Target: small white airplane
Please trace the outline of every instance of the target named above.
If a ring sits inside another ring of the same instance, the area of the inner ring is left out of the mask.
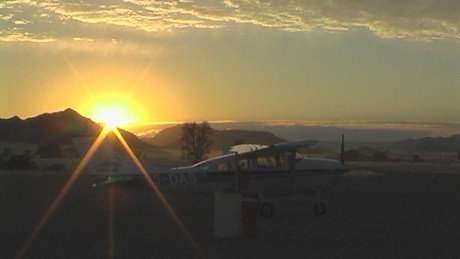
[[[237,191],[249,196],[257,197],[260,205],[260,213],[262,217],[271,217],[274,212],[274,207],[269,203],[265,202],[264,196],[278,196],[298,194],[305,194],[315,196],[314,213],[318,215],[326,214],[327,208],[325,203],[318,198],[323,191],[331,189],[342,175],[352,169],[343,163],[344,140],[342,135],[341,161],[315,158],[306,158],[296,152],[298,148],[314,145],[318,141],[310,140],[305,140],[285,142],[269,146],[249,144],[237,145],[224,149],[224,155],[209,159],[188,167],[167,168],[142,164],[161,191],[167,191],[203,194],[211,194],[224,191]],[[144,179],[136,165],[128,156],[124,156],[106,144],[102,144],[87,167],[94,182],[93,186],[107,185],[122,182],[131,182]],[[85,154],[84,141],[88,147],[91,142],[87,139],[75,139],[74,142],[80,154]]]

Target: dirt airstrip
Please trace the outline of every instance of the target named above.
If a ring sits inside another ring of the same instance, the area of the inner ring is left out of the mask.
[[[77,180],[46,223],[28,246],[24,245],[59,193],[68,176],[23,173],[0,173],[0,258],[14,258],[19,255],[25,258],[342,258],[460,258],[460,172],[455,168],[442,172],[434,168],[419,171],[396,167],[357,169],[346,175],[331,192],[325,194],[324,198],[329,208],[326,216],[318,217],[312,213],[313,200],[308,197],[298,196],[275,198],[272,201],[276,208],[276,215],[270,219],[258,218],[257,223],[259,233],[258,237],[224,238],[213,238],[213,196],[192,196],[185,194],[166,194],[166,197],[181,223],[177,223],[150,188],[126,188],[116,187],[92,189],[84,176]]]

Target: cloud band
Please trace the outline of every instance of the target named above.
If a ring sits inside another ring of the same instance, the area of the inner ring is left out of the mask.
[[[22,41],[47,42],[65,39],[82,38],[91,38],[85,34],[85,29],[101,26],[112,26],[149,32],[161,32],[187,28],[213,29],[227,27],[242,23],[294,32],[323,31],[332,32],[353,30],[357,28],[366,28],[382,38],[407,38],[421,40],[450,39],[460,39],[460,4],[455,0],[438,1],[434,0],[392,1],[376,0],[372,1],[358,0],[294,0],[290,1],[274,0],[239,0],[207,1],[204,5],[202,1],[182,0],[176,1],[120,0],[104,1],[104,5],[96,1],[75,2],[66,0],[34,1],[7,0],[0,4],[0,41]]]

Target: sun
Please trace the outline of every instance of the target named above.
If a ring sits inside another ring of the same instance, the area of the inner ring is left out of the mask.
[[[109,97],[95,97],[86,105],[84,109],[86,114],[91,118],[97,122],[103,124],[105,128],[110,129],[114,129],[114,128],[128,125],[142,122],[143,118],[142,113],[134,101],[126,97],[107,96]]]
[[[99,111],[94,117],[98,122],[103,123],[105,128],[111,129],[128,124],[132,121],[131,120],[126,114],[122,108],[116,107],[104,107],[99,110]]]

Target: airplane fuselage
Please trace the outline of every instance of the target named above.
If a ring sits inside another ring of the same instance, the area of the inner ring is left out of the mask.
[[[337,181],[343,174],[348,169],[337,161],[324,159],[313,159],[305,158],[298,160],[294,168],[290,168],[286,165],[275,166],[234,170],[232,167],[223,167],[209,165],[180,168],[172,169],[161,172],[151,173],[150,176],[160,190],[168,192],[183,192],[201,194],[210,194],[221,191],[241,191],[247,193],[261,193],[269,195],[310,194],[317,191],[318,189],[327,190],[333,187]],[[109,181],[98,181],[107,185],[107,183],[127,180],[130,176],[112,175]],[[135,175],[137,179],[141,175]],[[216,164],[215,161],[210,164]]]
[[[124,156],[117,156],[113,159],[105,159],[99,162],[96,170],[89,172],[94,178],[93,187],[103,185],[134,183],[139,181],[152,180],[160,191],[171,192],[178,192],[202,194],[210,194],[227,191],[240,192],[246,195],[258,195],[262,214],[268,216],[273,214],[273,207],[263,201],[263,195],[275,195],[310,194],[316,196],[324,190],[331,189],[342,175],[351,169],[343,164],[343,137],[341,161],[327,159],[305,158],[296,152],[298,147],[313,145],[317,141],[303,140],[279,143],[271,146],[251,145],[246,144],[233,146],[224,153],[224,155],[209,159],[188,167],[175,168],[153,167],[148,170],[136,159],[127,160]],[[316,215],[323,215],[326,211],[326,205],[322,202],[316,202],[314,208]]]
[[[278,195],[310,193],[319,189],[331,189],[347,169],[335,160],[302,159],[294,169],[284,168],[266,168],[244,171],[195,171],[191,169],[178,169],[165,173],[153,174],[152,177],[160,189],[167,191],[184,191],[198,193],[211,193],[219,191],[232,190],[238,189],[244,192],[255,193],[262,193],[265,195]]]

